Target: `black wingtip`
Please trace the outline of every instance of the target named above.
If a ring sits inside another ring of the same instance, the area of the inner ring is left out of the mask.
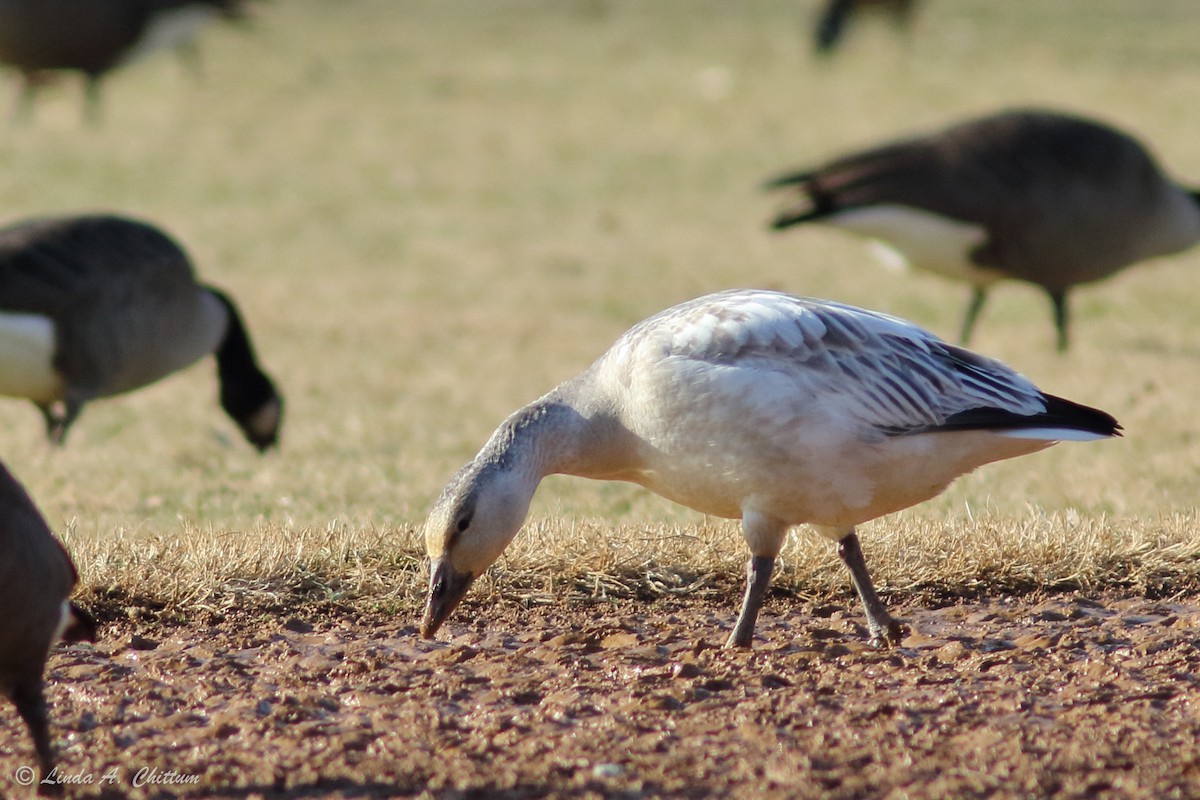
[[[794,171],[775,176],[767,179],[761,183],[761,189],[767,191],[797,185],[802,185],[808,183],[813,177],[813,171]]]
[[[1052,395],[1043,395],[1046,403],[1046,410],[1038,419],[1047,423],[1072,428],[1083,432],[1112,437],[1122,437],[1123,426],[1112,415],[1101,410]]]
[[[1113,416],[1104,411],[1055,396],[1042,394],[1046,407],[1044,411],[1033,415],[1020,414],[1003,408],[989,407],[973,408],[947,417],[937,430],[949,431],[958,430],[984,430],[1055,429],[1070,430],[1105,437],[1120,437],[1123,428]]]
[[[771,221],[770,228],[777,231],[829,215],[835,208],[829,197],[814,185],[815,174],[812,170],[786,173],[766,180],[761,184],[764,191],[797,186],[801,197],[798,203],[791,208],[781,212]]]
[[[785,229],[795,225],[807,222],[822,216],[822,212],[814,209],[801,212],[784,212],[775,217],[770,224],[770,229],[777,231]]]

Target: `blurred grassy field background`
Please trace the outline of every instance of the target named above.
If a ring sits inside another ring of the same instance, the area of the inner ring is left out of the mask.
[[[82,126],[77,83],[47,90],[31,124],[4,128],[0,180],[8,220],[39,213],[105,209],[146,217],[175,234],[193,255],[200,274],[238,297],[266,367],[288,398],[282,451],[259,459],[218,409],[211,361],[133,395],[88,406],[61,453],[47,447],[37,411],[24,401],[0,400],[0,453],[75,551],[87,588],[185,603],[217,603],[306,589],[320,596],[386,598],[408,608],[420,590],[418,525],[442,485],[508,413],[587,365],[631,324],[666,306],[718,288],[752,285],[835,299],[901,315],[953,338],[967,297],[965,286],[881,269],[864,241],[821,227],[770,235],[765,224],[778,202],[756,188],[772,172],[1009,105],[1044,105],[1098,116],[1143,136],[1174,176],[1200,184],[1200,12],[1193,0],[931,0],[908,38],[867,19],[828,62],[811,55],[812,0],[423,0],[293,0],[264,4],[250,29],[212,28],[202,42],[206,74],[199,82],[164,54],[129,67],[106,83],[104,125]],[[1073,352],[1056,355],[1046,298],[1025,285],[999,286],[981,320],[973,348],[1007,361],[1050,391],[1112,411],[1128,429],[1123,441],[1061,447],[969,475],[938,500],[863,528],[864,547],[880,582],[892,588],[940,582],[1066,584],[1153,583],[1167,573],[1191,574],[1200,455],[1194,402],[1200,388],[1199,249],[1076,291]],[[745,553],[734,523],[706,519],[633,486],[551,477],[535,499],[530,528],[498,568],[518,584],[550,587],[561,573],[574,586],[679,584],[707,571],[738,576]],[[803,534],[786,550],[782,581],[802,590],[849,589],[831,546]]]

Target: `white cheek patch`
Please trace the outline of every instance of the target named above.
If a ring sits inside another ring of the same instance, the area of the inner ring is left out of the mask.
[[[246,428],[257,437],[264,438],[277,433],[282,418],[282,407],[278,400],[273,400],[261,406],[246,422]]]
[[[41,403],[48,403],[60,398],[64,388],[62,376],[54,370],[55,335],[53,322],[43,315],[0,312],[0,395],[23,397]]]
[[[912,267],[975,283],[988,283],[1002,277],[1000,273],[977,266],[971,260],[971,253],[987,239],[986,230],[980,225],[962,222],[908,206],[891,204],[852,210],[831,216],[828,221],[837,226],[876,240],[892,253],[884,261],[889,265],[906,264]]]

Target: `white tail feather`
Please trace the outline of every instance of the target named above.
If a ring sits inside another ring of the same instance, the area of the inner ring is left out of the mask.
[[[51,648],[61,640],[63,635],[75,617],[70,602],[64,600],[60,610],[60,617],[51,642]]]
[[[1092,441],[1110,438],[1109,435],[1067,428],[1031,428],[1009,429],[995,431],[998,435],[1011,438],[1062,441]]]

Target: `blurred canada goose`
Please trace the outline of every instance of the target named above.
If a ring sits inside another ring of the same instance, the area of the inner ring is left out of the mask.
[[[143,387],[215,353],[220,384],[220,403],[251,443],[261,451],[276,444],[282,417],[282,400],[270,379],[260,368],[237,307],[226,293],[197,282],[187,255],[171,238],[148,224],[109,215],[36,218],[0,230],[0,395],[29,398],[43,411],[50,440],[59,445],[86,402]]]
[[[817,52],[824,54],[831,53],[836,47],[844,34],[846,27],[855,15],[863,11],[880,11],[890,13],[897,27],[902,28],[910,23],[916,0],[828,0],[818,16],[815,28],[815,44]]]
[[[989,462],[1034,452],[1062,440],[1093,440],[1116,435],[1120,428],[1109,414],[1045,394],[1006,366],[945,343],[904,320],[839,304],[766,291],[734,290],[695,299],[652,316],[630,330],[590,367],[504,420],[476,457],[452,478],[434,505],[424,528],[432,575],[420,632],[431,637],[479,575],[494,562],[522,526],[533,494],[544,476],[555,473],[633,482],[703,513],[740,520],[750,552],[745,600],[727,646],[749,646],[774,563],[790,526],[806,522],[837,544],[866,612],[873,640],[895,644],[903,633],[875,593],[855,533],[855,525],[934,497],[958,476]]]
[[[35,505],[23,488],[4,466],[0,463],[0,605],[5,609],[0,621],[0,688],[11,699],[28,728],[33,739],[43,776],[52,771],[54,761],[43,689],[43,673],[50,650],[57,641],[95,641],[96,623],[87,613],[68,600],[77,582],[77,574],[69,556],[49,529]]]
[[[194,39],[201,27],[216,17],[236,18],[244,15],[245,0],[0,0],[0,61],[16,68],[22,74],[22,86],[16,112],[21,117],[30,112],[36,91],[45,72],[69,69],[83,73],[86,81],[85,110],[89,119],[96,119],[99,112],[99,84],[106,73],[156,49],[174,47],[191,60],[196,57]]]
[[[810,221],[833,225],[887,242],[915,267],[971,283],[974,290],[962,325],[961,342],[966,344],[991,284],[1008,277],[1041,286],[1051,297],[1060,351],[1068,345],[1067,291],[1073,286],[1102,279],[1140,260],[1181,251],[1200,241],[1200,197],[1167,179],[1149,153],[1132,137],[1095,121],[1045,111],[1013,110],[959,124],[934,134],[844,156],[812,170],[786,174],[769,182],[770,187],[796,187],[802,195],[801,203],[780,213],[772,223],[775,230]]]

